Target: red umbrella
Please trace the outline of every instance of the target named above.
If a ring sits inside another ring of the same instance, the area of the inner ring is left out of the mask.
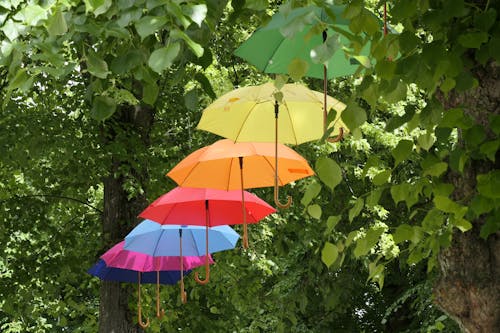
[[[140,217],[154,221],[161,224],[193,225],[206,226],[206,264],[205,266],[206,276],[205,280],[200,280],[197,271],[195,274],[195,279],[198,283],[203,284],[208,283],[209,279],[208,244],[208,228],[216,226],[225,225],[243,224],[245,219],[247,223],[256,223],[268,215],[276,211],[275,209],[257,196],[244,190],[245,210],[245,214],[242,214],[242,201],[241,190],[234,190],[228,191],[204,188],[194,188],[178,187],[158,198],[143,211],[139,215]]]

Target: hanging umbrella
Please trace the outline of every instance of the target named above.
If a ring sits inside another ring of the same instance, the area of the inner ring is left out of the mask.
[[[243,214],[243,247],[248,248],[248,238],[245,208],[245,202],[244,189],[272,186],[281,186],[296,180],[313,175],[314,171],[310,167],[305,159],[290,148],[278,143],[279,171],[276,173],[274,144],[262,142],[245,142],[235,143],[227,138],[218,141],[211,145],[197,150],[189,155],[166,174],[176,181],[179,186],[196,188],[212,188],[224,190],[240,190]],[[277,201],[278,188],[275,188],[275,201]],[[275,183],[275,176],[279,172],[279,177]]]
[[[241,191],[235,190],[229,191],[207,188],[196,188],[178,187],[160,197],[139,214],[140,217],[152,220],[161,224],[181,224],[205,226],[207,233],[209,227],[215,226],[252,223],[256,223],[276,210],[258,197],[250,193],[245,191],[241,198]],[[207,263],[205,267],[207,276],[204,281],[200,280],[198,274],[195,274],[195,280],[199,283],[208,283],[209,275],[209,267]],[[242,214],[243,199],[245,202],[245,213]],[[207,248],[206,254],[210,253]]]
[[[275,142],[275,165],[278,165],[278,142],[297,145],[306,142],[320,139],[323,135],[323,104],[322,99],[323,95],[319,92],[311,90],[300,84],[285,84],[279,91],[272,82],[260,85],[244,87],[226,93],[211,104],[204,110],[197,128],[211,132],[230,139],[236,142]],[[334,127],[332,132],[335,136],[341,133],[341,128],[346,128],[339,116],[346,106],[341,102],[328,95],[329,104],[332,109],[336,111],[336,117],[329,127]],[[276,203],[279,207],[284,208],[288,207],[292,201],[289,197],[287,204]],[[278,182],[278,173],[275,173],[275,182]],[[279,102],[277,98],[278,93],[281,97]]]
[[[307,63],[307,71],[304,76],[323,79],[324,101],[323,125],[325,133],[327,129],[327,79],[337,77],[347,76],[355,73],[359,67],[359,62],[354,56],[359,55],[368,56],[370,49],[370,43],[363,43],[362,38],[354,36],[350,28],[350,20],[344,18],[343,13],[346,7],[332,4],[323,8],[315,6],[309,6],[292,9],[287,13],[277,12],[266,25],[256,30],[239,48],[235,50],[234,54],[254,65],[260,70],[267,73],[287,74],[289,65],[295,60],[299,59]],[[326,43],[340,44],[345,50],[347,45],[351,45],[359,51],[350,56],[343,51],[337,51],[325,62],[314,60],[312,55]],[[370,12],[365,10],[363,14],[373,21],[379,22],[378,18]],[[299,31],[292,33],[297,26],[304,26]],[[343,135],[339,135],[335,141],[339,140]]]
[[[165,311],[160,308],[160,299],[159,295],[160,283],[160,271],[168,271],[189,270],[205,264],[206,260],[205,256],[186,256],[182,257],[176,256],[152,256],[142,253],[125,250],[124,247],[125,242],[123,241],[118,243],[101,256],[108,267],[111,267],[125,269],[142,272],[150,272],[155,271],[157,275],[156,297],[157,317],[160,318],[164,316]],[[210,264],[214,263],[210,255],[209,256],[208,260]]]
[[[234,248],[239,236],[233,229],[226,225],[221,225],[213,228],[193,225],[183,225],[163,224],[148,220],[144,220],[126,236],[124,248],[130,251],[138,252],[154,256],[198,256],[230,249]],[[172,214],[166,214],[175,216],[178,220],[187,223],[192,219],[200,219],[200,215],[194,217],[187,212],[184,218],[177,211]],[[195,279],[200,284],[208,283],[209,277],[209,264],[207,255],[205,263],[206,275],[205,281],[201,281],[196,273]],[[184,290],[183,278],[181,276],[181,298],[184,303],[186,300],[186,294]]]
[[[189,270],[185,271],[173,270],[153,272],[143,272],[135,270],[119,268],[108,266],[104,260],[100,259],[95,265],[90,268],[87,272],[92,275],[98,277],[102,280],[108,281],[121,282],[138,283],[138,323],[143,328],[147,328],[150,324],[149,317],[144,323],[142,319],[141,294],[140,287],[141,283],[151,283],[149,284],[158,283],[172,285],[178,282],[184,274],[189,274]]]

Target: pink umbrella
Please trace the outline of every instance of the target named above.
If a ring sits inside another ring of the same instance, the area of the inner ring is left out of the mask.
[[[117,268],[133,270],[143,272],[159,271],[180,270],[181,268],[180,256],[157,256],[155,257],[147,254],[126,250],[124,249],[125,241],[123,241],[118,243],[100,257],[105,261],[107,266]],[[205,264],[205,256],[183,256],[183,270],[190,270]],[[212,265],[214,262],[209,254],[209,261]]]
[[[157,296],[157,317],[161,318],[165,313],[164,309],[160,309],[159,289],[160,283],[160,271],[179,271],[190,270],[208,263],[213,265],[214,261],[210,255],[206,256],[152,256],[147,254],[126,250],[124,249],[125,241],[118,243],[100,257],[105,262],[107,266],[121,269],[132,270],[139,272],[148,272],[157,271],[157,286],[156,290]],[[144,324],[143,329],[149,325]],[[142,327],[142,320],[139,321]]]

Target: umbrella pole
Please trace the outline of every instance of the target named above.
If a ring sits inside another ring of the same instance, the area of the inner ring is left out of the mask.
[[[239,157],[240,173],[241,194],[242,200],[242,205],[243,225],[243,248],[247,250],[249,246],[248,235],[245,204],[244,194],[244,190],[243,169],[243,157],[241,156]]]
[[[184,305],[187,301],[187,295],[184,289],[184,279],[183,281],[184,275],[183,276],[184,271],[183,266],[182,246],[182,229],[179,229],[179,242],[180,246],[179,250],[180,254],[180,270],[181,280],[180,284],[181,292],[180,291],[181,299],[181,300]]]
[[[278,172],[278,123],[279,105],[277,100],[275,100],[275,173],[274,196],[274,200],[276,205],[280,208],[284,209],[289,208],[292,202],[292,200],[291,196],[287,196],[287,203],[283,204],[279,201],[279,195]]]
[[[327,131],[328,124],[327,123],[327,88],[327,67],[325,63],[323,66],[323,82],[323,109],[324,133],[328,132]],[[327,138],[327,141],[332,143],[337,142],[341,140],[344,132],[342,127],[340,127],[339,130],[339,135],[335,138],[329,139],[331,138]],[[322,35],[323,39],[323,43],[325,43],[327,38],[327,32],[328,31],[324,30]]]
[[[144,329],[150,326],[150,322],[149,318],[146,318],[146,321],[145,324],[142,320],[142,316],[141,297],[141,292],[140,288],[141,284],[141,273],[142,272],[138,271],[138,322],[140,326]]]
[[[206,244],[205,265],[205,280],[201,280],[199,277],[199,272],[195,272],[195,274],[194,278],[197,283],[204,285],[208,283],[209,281],[210,276],[209,257],[209,205],[208,200],[205,200],[206,216]]]
[[[156,295],[156,305],[157,315],[156,313],[157,318],[161,319],[165,314],[165,310],[160,308],[160,272],[158,266],[157,269],[157,276]]]

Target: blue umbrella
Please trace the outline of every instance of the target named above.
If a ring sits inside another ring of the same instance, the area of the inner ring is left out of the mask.
[[[104,260],[100,259],[95,265],[90,268],[87,272],[92,275],[98,277],[102,280],[119,282],[138,283],[138,272],[140,275],[141,283],[146,283],[150,284],[157,283],[157,271],[145,272],[140,272],[133,270],[111,267],[107,266]],[[162,284],[174,285],[181,279],[181,271],[160,271],[160,277],[159,282]],[[191,271],[184,271],[183,274],[187,274]]]
[[[163,225],[150,220],[144,220],[129,233],[125,238],[125,242],[124,249],[154,256],[200,256],[225,250],[233,249],[241,236],[230,227],[226,225],[212,227],[177,225]],[[182,302],[186,303],[187,297],[185,292],[181,265],[181,280],[180,285]]]
[[[140,283],[157,283],[173,285],[182,278],[184,274],[188,274],[192,271],[162,271],[142,272],[133,270],[111,267],[107,266],[104,260],[100,259],[95,265],[90,268],[87,272],[92,275],[98,277],[102,280],[120,282],[138,283],[138,323],[142,328],[146,328],[151,324],[148,317],[145,323],[142,320],[141,295],[140,288]]]
[[[125,237],[125,242],[124,249],[154,256],[180,256],[180,241],[182,236],[182,254],[188,256],[201,256],[205,255],[206,239],[206,226],[180,225],[162,225],[150,220],[144,220]],[[226,225],[222,225],[208,228],[208,252],[212,253],[232,249],[235,247],[240,235],[230,227]]]

